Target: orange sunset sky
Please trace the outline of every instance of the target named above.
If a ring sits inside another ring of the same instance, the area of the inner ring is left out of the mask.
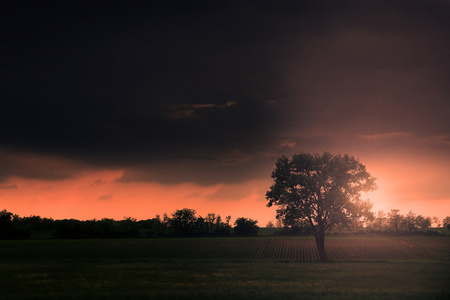
[[[258,220],[260,227],[275,219],[275,208],[266,208],[265,194],[272,182],[270,176],[278,156],[304,152],[348,153],[358,158],[376,180],[379,189],[364,196],[372,201],[374,211],[396,209],[405,215],[408,211],[441,219],[450,215],[450,41],[450,4],[443,1],[393,1],[249,1],[134,3],[17,3],[2,4],[2,26],[5,30],[1,51],[2,60],[0,114],[0,207],[21,216],[38,215],[54,219],[149,218],[186,207],[195,209],[201,216],[213,212],[222,216],[246,217]]]

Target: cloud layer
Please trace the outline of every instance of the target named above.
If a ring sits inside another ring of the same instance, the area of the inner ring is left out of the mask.
[[[0,81],[2,96],[0,115],[3,126],[0,136],[0,181],[15,176],[53,180],[75,177],[84,169],[124,170],[121,182],[149,181],[171,184],[191,182],[201,185],[235,183],[268,177],[277,156],[303,151],[336,151],[365,156],[392,151],[407,151],[422,155],[428,151],[444,159],[449,152],[450,66],[449,50],[450,6],[442,1],[313,1],[286,2],[264,1],[249,3],[231,1],[217,4],[96,4],[67,6],[61,3],[25,5],[11,4],[2,11],[6,42],[0,51],[5,62]],[[405,144],[420,148],[408,150]]]

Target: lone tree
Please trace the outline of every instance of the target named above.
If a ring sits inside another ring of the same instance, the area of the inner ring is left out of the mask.
[[[281,217],[286,226],[290,226],[301,223],[307,223],[315,237],[320,260],[325,261],[327,257],[325,250],[325,231],[335,225],[350,225],[353,219],[372,213],[367,208],[371,203],[367,201],[362,201],[360,193],[376,189],[375,180],[366,170],[365,166],[352,156],[346,155],[333,155],[326,151],[322,155],[305,153],[294,155],[291,160],[284,156],[278,159],[275,169],[272,174],[274,183],[266,194],[267,206],[277,205],[277,218]]]

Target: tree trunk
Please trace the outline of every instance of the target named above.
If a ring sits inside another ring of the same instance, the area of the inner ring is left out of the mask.
[[[325,236],[324,232],[317,232],[315,235],[316,243],[319,255],[320,261],[327,261],[327,255],[325,251],[325,243],[324,245],[325,240]]]

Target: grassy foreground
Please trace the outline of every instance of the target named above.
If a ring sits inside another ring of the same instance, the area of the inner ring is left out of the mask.
[[[399,245],[406,244],[406,248],[398,248],[406,254],[403,260],[396,257],[393,261],[370,260],[362,261],[345,260],[325,263],[305,261],[275,260],[271,256],[249,259],[249,254],[242,259],[221,258],[224,243],[234,242],[235,247],[226,250],[236,252],[245,250],[255,256],[264,253],[260,243],[286,248],[290,243],[283,243],[277,238],[256,239],[252,245],[249,239],[230,238],[226,239],[101,240],[56,240],[0,241],[0,299],[450,299],[450,264],[447,256],[427,256],[434,259],[418,259],[406,250],[418,247],[423,251],[424,245],[429,245],[434,252],[448,253],[448,239],[430,238],[401,238]],[[354,238],[339,238],[344,241],[335,245],[356,247],[360,243]],[[205,252],[198,251],[209,245],[219,245]],[[393,242],[386,247],[397,247],[397,243]],[[251,251],[253,245],[261,251]],[[171,250],[163,258],[161,253]],[[169,247],[183,247],[174,250]],[[289,256],[289,251],[281,251]]]

